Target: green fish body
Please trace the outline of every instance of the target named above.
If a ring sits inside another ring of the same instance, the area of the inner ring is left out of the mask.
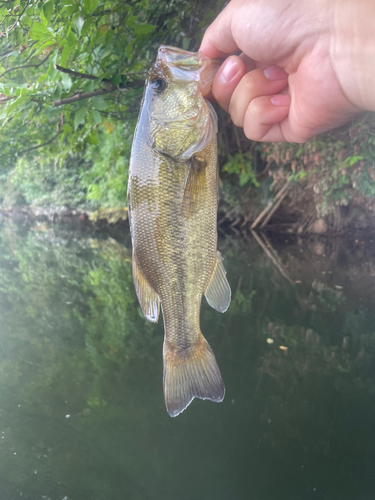
[[[215,111],[202,94],[208,92],[217,65],[199,53],[193,53],[161,45],[156,62],[148,73],[140,114],[133,141],[129,174],[128,201],[133,250],[133,276],[138,299],[144,314],[150,321],[157,322],[161,303],[165,334],[163,350],[164,364],[164,394],[167,411],[173,417],[182,412],[194,398],[207,399],[217,402],[223,401],[225,389],[213,352],[200,331],[199,318],[202,297],[204,293],[210,305],[222,313],[229,307],[231,293],[220,255],[217,251],[217,119]]]

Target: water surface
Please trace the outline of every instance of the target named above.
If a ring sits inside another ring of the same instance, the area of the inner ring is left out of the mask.
[[[89,232],[39,225],[0,222],[0,499],[59,500],[310,500],[373,500],[375,483],[375,263],[372,241],[261,239],[262,245],[252,237],[219,241],[234,296],[230,309],[222,316],[203,302],[200,325],[215,353],[227,388],[223,404],[196,401],[175,420],[165,412],[162,390],[162,324],[152,325],[141,316],[132,284],[129,234],[125,232],[113,238],[103,233],[99,238]]]

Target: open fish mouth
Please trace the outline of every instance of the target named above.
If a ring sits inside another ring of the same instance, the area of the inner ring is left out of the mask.
[[[209,59],[200,52],[190,52],[170,46],[163,45],[159,47],[156,62],[164,64],[168,67],[171,78],[175,81],[182,81],[186,83],[191,82],[197,82],[199,89],[204,97],[210,92],[213,79],[223,60],[215,59]]]

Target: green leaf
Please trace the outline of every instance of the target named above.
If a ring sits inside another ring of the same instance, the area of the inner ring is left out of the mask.
[[[48,21],[49,22],[50,22],[52,15],[54,11],[54,4],[52,0],[51,0],[43,4],[43,11],[45,16]]]
[[[107,109],[107,104],[104,99],[100,96],[96,97],[93,97],[92,100],[93,108],[94,108],[100,111]]]
[[[145,35],[152,33],[157,27],[158,26],[147,24],[149,23],[144,23],[146,24],[136,24],[134,27],[134,32],[136,36]]]
[[[130,41],[125,49],[125,54],[127,58],[128,59],[130,60],[132,58],[133,54],[133,41]]]
[[[121,75],[115,75],[111,78],[111,82],[117,87],[118,87],[121,81]]]
[[[80,16],[74,21],[74,25],[77,31],[79,36],[81,36],[81,31],[84,23],[84,19]]]
[[[68,35],[66,37],[66,41],[67,45],[71,46],[75,45],[78,41],[78,39],[76,35],[71,31],[70,31]]]
[[[41,8],[40,13],[40,18],[42,22],[43,26],[47,27],[48,21],[44,14],[43,10]]]
[[[32,16],[33,15],[35,10],[35,6],[31,5],[33,6],[28,7],[25,12],[28,16]]]
[[[126,26],[129,28],[133,28],[136,24],[137,18],[137,16],[132,16],[128,18],[126,22]]]
[[[70,134],[72,131],[72,127],[67,123],[65,123],[63,127],[63,133],[66,135]]]
[[[29,31],[29,35],[31,39],[42,40],[49,39],[53,38],[53,37],[49,30],[44,26],[40,23],[34,23]]]
[[[68,58],[74,47],[72,46],[66,45],[61,53],[60,64],[62,67],[66,67],[67,62]]]
[[[84,119],[88,109],[87,107],[83,107],[77,111],[74,117],[74,126],[76,130],[80,124],[84,122]]]
[[[87,137],[87,142],[94,145],[98,144],[99,141],[98,140],[97,136],[93,134],[91,134],[91,135]]]
[[[5,15],[8,15],[8,11],[6,6],[2,6],[4,7],[0,7],[0,20],[2,20]]]
[[[65,90],[69,90],[70,89],[72,85],[72,81],[69,75],[65,73],[64,72],[61,76],[63,89]]]
[[[65,15],[69,17],[71,16],[78,11],[79,7],[77,4],[74,4],[69,6],[64,9],[64,15]]]
[[[27,26],[31,26],[32,22],[32,18],[25,14],[22,17],[22,25]],[[1,19],[1,15],[0,17]]]
[[[102,119],[100,113],[96,110],[92,110],[90,114],[91,116],[91,118],[94,124],[95,125],[101,122]]]
[[[83,25],[81,29],[81,36],[85,36],[89,31],[91,26],[95,25],[95,20],[93,17],[89,17],[89,18],[85,20]]]
[[[15,109],[20,106],[20,104],[24,103],[27,98],[28,100],[28,96],[21,96],[14,101],[10,101],[10,105],[9,102],[6,108],[6,111],[9,115],[9,112],[14,110]]]
[[[349,157],[348,156],[344,162],[344,165],[349,165],[350,167],[363,160],[363,156],[361,155],[355,155],[353,156]]]
[[[52,45],[57,45],[53,39],[49,39],[51,40],[41,40],[35,44],[33,48],[35,49],[36,53],[36,54],[40,54],[43,50]]]
[[[60,85],[58,85],[52,95],[52,100],[55,100],[53,101],[60,99],[61,97],[62,90]]]
[[[92,14],[95,10],[97,7],[99,3],[99,0],[83,0],[83,12],[86,14]]]

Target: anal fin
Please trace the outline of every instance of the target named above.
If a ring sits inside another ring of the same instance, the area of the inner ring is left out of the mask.
[[[210,282],[205,293],[206,299],[210,306],[219,312],[224,312],[228,309],[231,299],[231,289],[226,277],[226,272],[223,263],[223,259],[219,251],[211,278]]]
[[[141,270],[140,269],[136,260],[134,253],[133,254],[132,264],[133,274],[133,279],[138,299],[143,313],[148,320],[152,322],[156,322],[158,321],[160,306],[160,300],[158,295],[155,291],[151,286]]]

